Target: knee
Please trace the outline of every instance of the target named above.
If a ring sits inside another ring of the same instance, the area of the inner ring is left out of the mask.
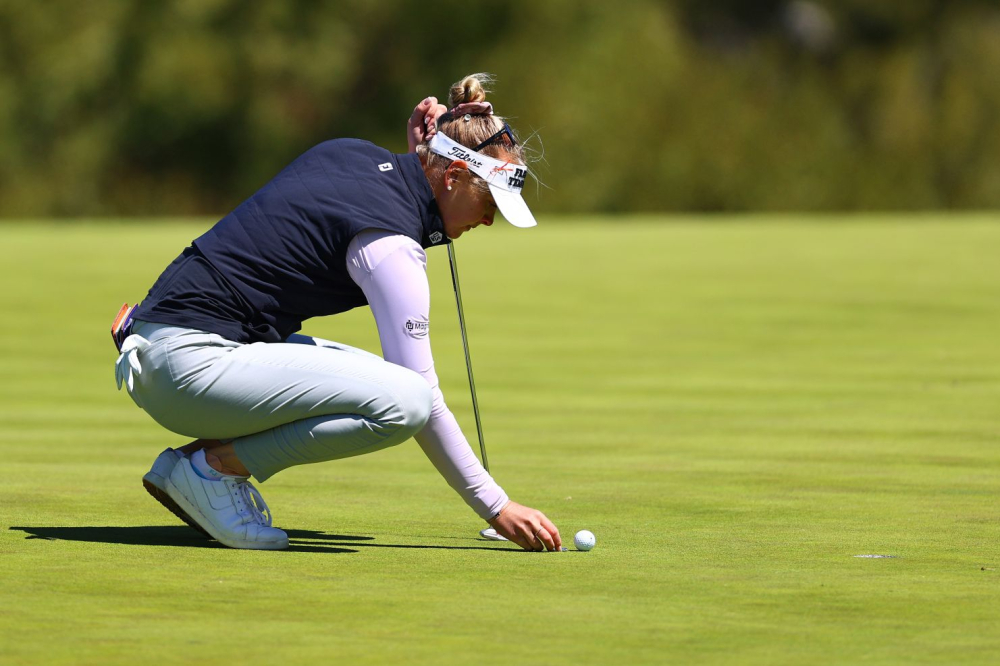
[[[408,432],[407,437],[414,435],[425,426],[430,417],[433,399],[432,390],[423,377],[415,372],[407,370],[397,388],[398,406],[401,416],[400,427]]]

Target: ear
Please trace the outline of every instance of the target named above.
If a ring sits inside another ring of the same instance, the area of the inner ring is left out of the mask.
[[[467,172],[468,166],[464,161],[456,160],[449,164],[444,173],[444,183],[446,187],[455,183],[460,179],[460,173]]]

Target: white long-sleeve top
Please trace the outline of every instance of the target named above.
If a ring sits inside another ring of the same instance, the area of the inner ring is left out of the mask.
[[[357,235],[348,246],[347,265],[349,274],[366,295],[377,325],[384,359],[415,371],[425,378],[433,391],[433,405],[428,423],[415,437],[425,454],[449,484],[480,517],[487,520],[499,513],[509,500],[507,495],[484,468],[472,450],[457,421],[446,405],[434,367],[429,334],[430,291],[426,273],[426,254],[419,244],[407,237],[382,230],[367,230]]]

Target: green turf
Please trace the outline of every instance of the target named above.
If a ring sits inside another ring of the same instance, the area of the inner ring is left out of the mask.
[[[213,547],[148,498],[138,481],[158,451],[184,440],[161,430],[114,387],[109,320],[123,300],[140,298],[161,269],[208,223],[26,224],[0,226],[0,368],[0,664],[110,664],[242,661],[273,663],[811,664],[816,663],[996,663],[1000,656],[1000,228],[996,215],[910,217],[544,220],[540,228],[523,233],[503,225],[473,233],[458,244],[473,353],[492,468],[512,497],[547,512],[568,539],[579,528],[595,531],[599,544],[591,553],[529,554],[478,539],[480,524],[411,443],[366,457],[290,470],[261,486],[280,526],[291,531],[291,552],[244,552]],[[432,335],[445,395],[469,433],[474,435],[445,251],[429,251],[434,303]],[[378,342],[367,310],[307,324],[306,331],[375,350]],[[860,554],[889,554],[896,559],[858,559]]]

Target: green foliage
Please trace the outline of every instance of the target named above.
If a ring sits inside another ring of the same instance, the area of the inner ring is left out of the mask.
[[[537,171],[544,185],[535,206],[544,211],[989,208],[1000,205],[1000,13],[995,2],[976,0],[877,3],[833,0],[702,3],[694,0],[603,2],[421,3],[412,0],[254,3],[238,0],[108,0],[35,2],[0,0],[0,216],[225,212],[310,145],[331,137],[358,136],[395,150],[405,150],[403,124],[414,104],[428,94],[444,97],[450,83],[470,71],[494,71],[500,78],[494,101],[525,136],[536,130],[546,159]]]

